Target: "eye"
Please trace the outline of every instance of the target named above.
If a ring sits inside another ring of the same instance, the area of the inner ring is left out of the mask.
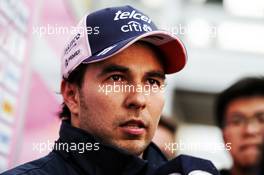
[[[243,124],[243,122],[244,124],[246,119],[244,117],[238,116],[233,116],[231,120],[230,119],[230,124],[238,126]]]
[[[264,124],[264,113],[260,113],[256,115],[256,117],[259,123]]]
[[[157,80],[153,79],[148,79],[148,83],[151,85],[156,85],[160,86],[161,84],[161,82]]]
[[[116,75],[112,75],[107,79],[114,81],[123,81],[124,79],[125,78],[121,75],[115,74]]]

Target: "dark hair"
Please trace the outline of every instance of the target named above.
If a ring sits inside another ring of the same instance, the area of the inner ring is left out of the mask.
[[[169,117],[165,117],[164,115],[161,115],[160,120],[158,125],[161,126],[162,126],[167,129],[172,133],[175,134],[175,133],[177,129],[177,124],[173,119]]]
[[[82,87],[84,80],[84,78],[85,72],[88,66],[88,64],[80,64],[69,76],[66,80],[65,77],[63,80],[69,83],[77,85],[80,89]],[[61,111],[59,111],[59,118],[65,118],[70,119],[71,117],[71,113],[69,109],[65,103],[63,102],[61,105]]]
[[[219,94],[216,99],[215,104],[215,111],[216,121],[218,125],[220,128],[224,128],[225,118],[225,114],[227,107],[231,101],[235,100],[235,99],[244,97],[263,96],[264,98],[264,78],[262,77],[248,77],[240,80]]]

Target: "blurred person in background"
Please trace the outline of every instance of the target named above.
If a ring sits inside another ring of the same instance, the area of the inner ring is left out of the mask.
[[[264,173],[264,145],[262,148],[262,158],[261,156],[262,159],[260,165],[261,168],[260,171],[259,175],[263,175]]]
[[[158,29],[149,17],[131,6],[122,6],[103,9],[84,16],[78,26],[81,30],[76,33],[67,44],[62,58],[61,67],[62,72],[61,93],[63,97],[63,105],[60,114],[62,121],[58,139],[55,143],[53,151],[44,157],[22,165],[3,173],[3,175],[23,175],[27,174],[34,175],[44,174],[55,175],[79,175],[83,174],[90,175],[155,175],[163,175],[173,173],[185,175],[198,173],[203,174],[211,173],[217,175],[218,171],[210,161],[183,155],[169,162],[152,140],[158,124],[165,100],[163,90],[165,82],[165,74],[175,73],[183,69],[186,62],[186,52],[182,42],[175,36],[168,32]],[[88,29],[82,34],[82,29]],[[95,33],[89,33],[94,29]]]
[[[263,149],[264,125],[264,77],[249,77],[240,80],[227,89],[220,93],[216,100],[216,104],[215,109],[217,120],[219,126],[222,130],[225,143],[231,143],[230,153],[233,160],[233,164],[230,170],[223,170],[219,172],[224,175],[257,175],[260,170],[260,162],[262,154]]]
[[[172,118],[168,117],[166,117],[162,115],[159,122],[158,127],[154,136],[153,141],[158,146],[168,159],[172,159],[176,156],[176,152],[169,149],[168,148],[166,145],[166,144],[171,143],[175,143],[176,139],[177,124],[176,123]]]

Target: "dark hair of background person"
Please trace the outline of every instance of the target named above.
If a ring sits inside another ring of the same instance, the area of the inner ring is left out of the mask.
[[[158,125],[163,127],[167,129],[172,133],[173,133],[174,135],[177,130],[177,124],[172,118],[168,117],[166,117],[162,115],[161,117]]]
[[[264,77],[247,77],[242,79],[241,79],[237,82],[219,94],[216,99],[215,104],[215,111],[216,121],[218,125],[220,128],[224,128],[225,118],[225,113],[228,106],[230,102],[236,99],[244,97],[264,96]]]
[[[264,173],[264,146],[262,146],[262,159],[260,165],[261,168],[260,171],[259,175],[263,175]]]
[[[78,86],[78,88],[81,88],[83,84],[85,72],[88,67],[89,64],[81,64],[69,75],[70,76],[66,79],[63,80],[69,83],[74,84]],[[139,43],[143,45],[145,45],[152,49],[158,57],[158,58],[162,58],[158,61],[160,61],[164,68],[166,65],[161,61],[164,59],[161,59],[164,57],[162,52],[157,47],[150,43],[145,41],[137,41],[134,43]],[[71,113],[70,111],[66,104],[63,102],[61,105],[61,111],[58,112],[58,115],[60,119],[69,119],[69,121],[71,117]]]

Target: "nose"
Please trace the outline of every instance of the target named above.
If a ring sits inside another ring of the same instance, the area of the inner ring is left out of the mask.
[[[141,109],[141,110],[145,108],[146,106],[146,96],[143,92],[139,92],[135,90],[136,91],[130,92],[129,91],[125,100],[125,104],[126,108],[131,109]]]
[[[260,133],[261,131],[261,127],[259,123],[257,121],[253,120],[251,121],[250,121],[246,124],[245,128],[246,134],[250,135],[254,135]]]

